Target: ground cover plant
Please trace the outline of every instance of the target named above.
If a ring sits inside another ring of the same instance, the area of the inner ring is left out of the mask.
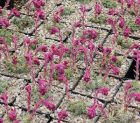
[[[139,123],[140,119],[139,115],[140,111],[140,0],[27,0],[18,1],[5,0],[5,2],[0,4],[0,32],[0,123],[78,123]]]

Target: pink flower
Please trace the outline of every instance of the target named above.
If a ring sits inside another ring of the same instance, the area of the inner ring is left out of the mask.
[[[140,102],[140,93],[134,93],[133,96],[134,97],[136,101]]]
[[[47,46],[43,44],[41,45],[39,45],[36,50],[36,51],[35,55],[36,54],[39,52],[47,52],[48,50]]]
[[[12,123],[20,123],[20,121],[18,120],[16,120]]]
[[[14,37],[13,35],[12,40],[13,41],[15,50],[17,49],[17,45],[18,39],[15,35]]]
[[[54,12],[53,17],[54,22],[59,23],[61,19],[61,15],[57,13],[55,13]]]
[[[90,68],[87,68],[83,77],[83,80],[87,83],[91,80],[90,75]]]
[[[125,26],[125,21],[123,17],[120,17],[119,22],[119,27],[122,28]]]
[[[10,21],[6,18],[0,18],[0,26],[5,27],[6,27],[6,28],[10,26]]]
[[[30,107],[31,99],[32,88],[30,84],[28,84],[25,88],[25,89],[27,93],[27,99],[28,109],[28,113],[30,111]]]
[[[61,64],[57,64],[55,67],[57,71],[60,76],[64,74],[64,65],[60,63]]]
[[[125,38],[128,38],[131,33],[131,31],[127,26],[124,30],[123,34]]]
[[[33,63],[38,66],[40,65],[40,62],[38,58],[36,57],[33,58]]]
[[[4,123],[3,119],[1,117],[0,119],[0,123]]]
[[[82,26],[81,21],[77,21],[74,23],[74,27],[76,27],[77,28]]]
[[[88,29],[83,32],[83,36],[86,38],[92,39],[96,39],[98,35],[97,31],[93,29]]]
[[[112,27],[116,27],[115,26],[117,22],[116,20],[113,20],[113,18],[108,18],[107,21],[107,23],[111,25]]]
[[[65,110],[61,110],[58,114],[58,123],[59,123],[67,117],[68,117],[68,112]]]
[[[109,15],[114,15],[112,16],[117,15],[119,14],[119,11],[116,9],[112,8],[110,8],[108,12]]]
[[[110,54],[112,51],[112,49],[108,47],[107,48],[103,48],[103,52],[106,54]]]
[[[47,87],[47,81],[43,79],[39,78],[41,79],[38,79],[38,88],[41,95],[45,95],[48,90]]]
[[[12,14],[17,17],[20,17],[20,13],[15,7],[11,10],[11,14]]]
[[[107,93],[111,90],[107,87],[102,87],[97,90],[97,94],[100,93],[106,96],[109,94]]]
[[[54,22],[59,23],[61,19],[61,15],[62,15],[64,11],[64,7],[62,6],[60,7],[54,12],[53,17]]]
[[[43,101],[43,103],[47,109],[48,109],[52,111],[54,111],[56,108],[55,104],[47,99]]]
[[[46,63],[48,63],[52,61],[53,61],[53,53],[52,52],[48,52],[44,54],[44,58]]]
[[[16,116],[17,118],[16,113],[16,109],[14,109],[16,108],[12,109],[8,112],[8,116],[11,121],[12,121],[16,120]]]
[[[136,18],[135,23],[135,24],[140,25],[140,16]]]
[[[0,15],[2,12],[2,7],[0,5]]]
[[[15,65],[17,65],[18,61],[16,56],[14,55],[12,58],[12,63]]]
[[[0,37],[0,44],[5,44],[6,42],[5,43],[5,38],[4,37]]]
[[[32,88],[30,84],[28,84],[25,88],[25,89],[29,95],[31,94],[32,90]]]
[[[36,17],[43,20],[45,19],[45,12],[41,9],[37,9],[35,12],[35,17]]]
[[[42,8],[40,7],[45,5],[45,1],[43,0],[32,0],[32,1],[34,5],[37,9],[40,8]]]
[[[102,6],[98,3],[96,2],[94,9],[95,13],[95,15],[97,15],[101,14],[102,8]]]
[[[9,93],[5,92],[3,93],[2,93],[1,97],[0,97],[6,105],[8,101],[8,94]]]
[[[87,114],[89,118],[89,119],[93,119],[96,115],[96,110],[97,106],[95,105],[91,106],[88,108]]]
[[[132,80],[127,80],[125,86],[124,87],[124,91],[127,92],[129,92],[127,91],[133,87],[132,84]]]
[[[132,8],[130,7],[134,4],[134,0],[126,0],[126,1],[128,8]]]
[[[55,34],[59,32],[59,29],[56,27],[52,27],[50,30],[50,34]]]
[[[85,14],[86,10],[87,10],[85,5],[83,3],[80,7],[81,12],[84,14]]]
[[[116,62],[117,61],[117,57],[113,55],[111,58],[111,60],[112,62]]]
[[[113,74],[118,75],[119,75],[120,71],[118,67],[113,66],[111,69],[112,69]]]
[[[25,54],[25,58],[28,65],[32,65],[33,61],[33,53],[31,52],[29,52]]]

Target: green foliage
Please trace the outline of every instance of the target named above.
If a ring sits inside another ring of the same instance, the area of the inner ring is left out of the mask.
[[[112,0],[103,0],[102,3],[105,8],[116,8],[117,6],[116,2]]]
[[[40,97],[39,98],[40,95],[38,89],[37,85],[36,87],[35,85],[32,90],[32,99],[35,103],[36,102],[38,101]],[[51,93],[49,92],[47,92],[44,96],[43,94],[43,98],[46,99],[49,97],[50,97]]]
[[[29,114],[28,113],[22,118],[22,122],[25,123],[32,123],[32,120]]]
[[[0,82],[0,94],[4,92],[8,86],[8,81],[3,80],[3,81]]]
[[[116,64],[116,66],[120,67],[121,66],[124,59],[124,57],[122,56],[117,56],[117,60],[115,64]]]
[[[65,74],[68,80],[69,80],[73,77],[73,73],[71,68],[68,68],[65,70]]]
[[[75,10],[70,8],[71,7],[68,7],[64,8],[64,12],[63,15],[67,16],[70,15],[75,12]]]
[[[139,31],[140,30],[140,26],[136,25],[134,21],[131,20],[127,22],[128,27],[130,28],[132,32]]]
[[[67,68],[65,71],[66,78],[69,80],[73,77],[73,74],[71,68]],[[57,80],[58,78],[58,74],[56,70],[53,75],[54,80]]]
[[[112,113],[110,113],[108,118],[103,121],[103,123],[134,123],[134,114],[130,112],[124,112],[122,109],[121,111],[119,107],[118,109],[112,111]]]
[[[85,89],[88,90],[95,90],[103,86],[108,86],[109,81],[108,83],[108,81],[104,82],[102,77],[100,76],[94,76],[93,79],[94,80],[90,83],[84,85]]]
[[[140,85],[139,81],[134,81],[136,80],[132,81],[132,84],[133,88],[129,91],[132,92],[140,92]]]
[[[77,101],[69,103],[68,107],[68,111],[72,112],[74,115],[78,116],[79,115],[86,114],[86,110],[87,104],[83,101]]]
[[[32,26],[34,23],[33,19],[29,17],[25,16],[25,17],[18,19],[20,18],[13,18],[15,19],[11,22],[19,28],[17,29],[24,30],[26,28],[31,27],[32,27]]]
[[[0,36],[5,38],[7,43],[10,45],[12,41],[12,38],[13,34],[10,30],[4,29],[0,29]]]
[[[10,61],[6,61],[5,59],[4,63],[8,71],[15,73],[21,74],[24,73],[28,73],[29,71],[29,70],[26,64],[24,57],[19,57],[18,59],[18,63],[17,64],[15,69],[15,67]]]
[[[124,38],[119,36],[117,40],[117,44],[121,46],[123,47],[121,48],[129,48],[131,46],[132,42],[132,41],[128,39],[127,41],[125,40],[124,39]]]
[[[130,15],[135,16],[136,15],[133,9],[132,9],[129,11]]]
[[[92,0],[75,0],[81,3],[87,4]]]
[[[90,17],[88,20],[93,23],[103,24],[107,22],[106,21],[107,17],[103,15],[100,15],[96,20],[95,17]]]

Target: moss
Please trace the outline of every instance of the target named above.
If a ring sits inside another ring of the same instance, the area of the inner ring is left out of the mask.
[[[103,2],[102,3],[105,8],[116,8],[117,6],[116,2],[112,0],[103,0]]]
[[[72,112],[74,115],[78,116],[79,115],[86,114],[86,110],[87,104],[83,101],[77,101],[69,103],[68,107],[68,111]]]

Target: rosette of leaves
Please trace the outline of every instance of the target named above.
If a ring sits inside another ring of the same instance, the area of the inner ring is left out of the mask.
[[[9,83],[8,85],[8,81],[4,80],[2,81],[0,81],[0,96],[6,89],[7,87],[8,89]]]
[[[124,112],[123,110],[120,110],[120,108],[115,108],[115,110],[112,110],[109,114],[108,118],[103,121],[103,123],[134,123],[134,114],[130,112],[126,111],[128,112]]]
[[[31,120],[30,114],[27,113],[27,114],[23,116],[22,121],[24,123],[32,123],[32,118]]]
[[[122,56],[117,56],[117,60],[115,64],[117,67],[121,67],[123,60],[124,62],[124,57]]]
[[[18,18],[14,18],[12,22],[12,23],[18,27],[18,29],[23,30],[26,28],[32,27],[32,26],[34,23],[33,19],[27,16],[23,16],[25,17],[21,17],[20,19]]]
[[[11,45],[13,33],[9,30],[5,29],[0,29],[0,36],[5,38],[7,40],[5,40],[9,46],[10,45]]]
[[[131,20],[127,21],[127,24],[129,28],[130,28],[132,32],[135,32],[140,30],[140,26],[135,24],[135,22]]]
[[[15,69],[15,67],[11,61],[6,61],[6,60],[3,62],[6,67],[7,70],[11,72],[20,74],[24,73],[28,73],[29,71],[29,70],[26,64],[24,57],[21,57],[21,56],[16,59],[18,59],[18,63],[17,64]]]
[[[87,104],[83,101],[79,101],[81,100],[78,101],[70,102],[68,106],[68,111],[72,112],[75,116],[80,116],[78,115],[86,114],[87,110],[86,112]]]
[[[92,1],[90,0],[75,0],[81,3],[87,4]]]
[[[72,14],[76,11],[75,10],[69,7],[65,7],[64,10],[63,14],[61,15],[65,16],[63,15],[67,16]]]
[[[104,87],[108,86],[109,82],[108,81],[104,82],[102,76],[97,76],[94,72],[94,75],[92,72],[92,79],[93,81],[89,83],[84,84],[84,86],[87,91],[90,90],[95,90],[99,88],[104,86]]]
[[[102,3],[105,8],[116,8],[117,6],[116,2],[112,0],[103,0]]]
[[[36,102],[39,100],[40,96],[38,89],[38,87],[36,86],[34,86],[32,92],[32,99],[35,103]],[[45,100],[46,99],[51,96],[51,92],[50,91],[48,92],[44,95],[42,96]]]
[[[119,45],[123,48],[129,48],[131,46],[132,42],[129,38],[128,41],[125,41],[123,37],[119,36],[117,40],[117,44]]]
[[[73,73],[71,68],[70,67],[66,69],[65,70],[65,74],[68,80],[71,80],[69,79],[73,78]],[[57,80],[58,76],[58,73],[55,71],[53,75],[54,80]]]
[[[98,18],[92,17],[91,17],[87,20],[93,23],[104,24],[106,21],[107,17],[103,15],[99,15]]]
[[[139,81],[134,80],[133,82],[132,80],[132,88],[130,89],[130,93],[135,92],[140,92],[140,85]]]

